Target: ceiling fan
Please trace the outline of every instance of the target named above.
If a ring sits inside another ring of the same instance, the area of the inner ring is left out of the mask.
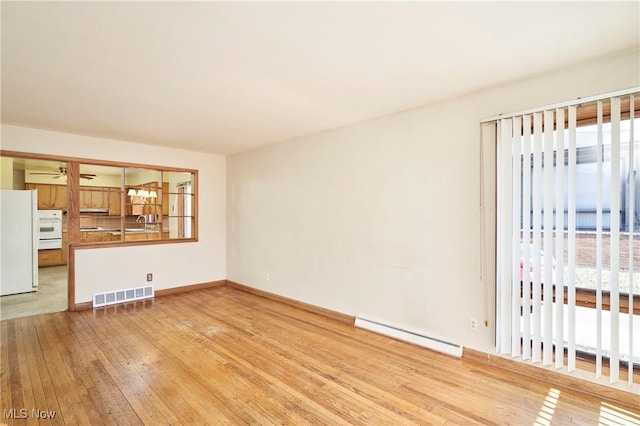
[[[58,172],[29,172],[30,174],[35,175],[47,175],[54,176],[54,180],[60,178],[66,182],[67,178],[67,167],[60,166]],[[80,178],[90,180],[95,178],[96,176],[95,174],[85,173],[80,173]]]

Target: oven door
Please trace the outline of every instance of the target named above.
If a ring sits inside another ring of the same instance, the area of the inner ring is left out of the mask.
[[[62,235],[62,222],[58,219],[40,219],[39,230],[39,240],[57,239],[61,239]]]

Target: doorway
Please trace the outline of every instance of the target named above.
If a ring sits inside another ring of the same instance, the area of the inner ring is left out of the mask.
[[[3,172],[0,183],[3,190],[19,191],[32,190],[37,191],[37,210],[56,210],[61,212],[62,222],[62,238],[57,247],[42,246],[36,233],[29,237],[36,240],[32,258],[37,264],[37,290],[26,289],[19,293],[0,296],[0,319],[3,320],[68,310],[68,272],[67,261],[68,257],[67,219],[67,179],[65,162],[37,159],[1,156]],[[20,267],[3,261],[3,268]]]

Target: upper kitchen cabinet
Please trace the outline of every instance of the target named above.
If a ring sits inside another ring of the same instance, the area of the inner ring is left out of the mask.
[[[65,211],[67,210],[68,200],[68,187],[65,185],[50,185],[50,203],[53,209],[59,209]]]
[[[95,209],[108,210],[109,215],[121,215],[121,201],[122,193],[121,188],[89,186],[80,186],[79,197],[80,210],[91,209]]]
[[[42,160],[28,160],[20,158],[15,158],[8,160],[12,163],[13,175],[13,189],[17,189],[38,190],[38,209],[42,210],[51,209],[66,211],[68,206],[67,163]]]
[[[118,187],[116,191],[109,191],[108,196],[109,215],[122,215],[122,191]]]
[[[84,164],[80,164],[80,174],[79,207],[81,212],[84,210],[97,210],[108,211],[108,215],[117,216],[121,215],[122,197],[122,168],[118,167],[103,166]]]
[[[25,183],[25,188],[28,190],[38,190],[38,209],[42,210],[51,209],[67,211],[67,200],[68,198],[66,185],[59,185],[35,183]]]
[[[108,209],[108,196],[105,196],[104,192],[101,187],[91,186],[80,186],[79,198],[80,210],[89,209]]]

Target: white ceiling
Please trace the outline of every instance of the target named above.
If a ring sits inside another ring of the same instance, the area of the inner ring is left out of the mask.
[[[224,154],[230,154],[420,106],[603,55],[640,46],[639,2],[495,2],[254,2],[2,2],[2,75],[2,123],[12,124]]]

